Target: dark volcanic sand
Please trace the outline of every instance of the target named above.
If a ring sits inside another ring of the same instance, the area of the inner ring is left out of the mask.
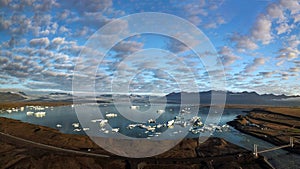
[[[257,137],[267,141],[276,145],[287,145],[290,141],[290,137],[294,138],[294,148],[287,148],[288,151],[294,152],[300,154],[300,108],[286,108],[280,107],[276,108],[274,107],[265,108],[259,109],[257,108],[252,110],[245,116],[239,116],[233,121],[227,123],[234,127],[238,130],[245,133],[250,134]]]
[[[219,138],[210,138],[205,142],[198,145],[197,139],[186,139],[170,150],[157,156],[148,158],[128,158],[112,155],[96,145],[87,136],[63,134],[56,130],[47,127],[39,126],[7,118],[0,118],[0,168],[74,168],[111,168],[115,169],[120,168],[135,168],[148,169],[158,168],[162,169],[185,168],[247,168],[251,169],[270,168],[264,161],[263,157],[255,158],[250,151],[246,150],[224,140]],[[1,133],[6,133],[10,135],[40,143],[57,147],[85,152],[89,149],[91,149],[90,153],[109,155],[111,157],[96,157],[91,155],[87,155],[57,150],[40,145],[13,138]]]

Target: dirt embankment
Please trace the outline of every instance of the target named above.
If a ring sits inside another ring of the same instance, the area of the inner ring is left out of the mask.
[[[3,135],[0,136],[0,168],[89,168],[141,168],[145,169],[150,168],[200,168],[251,168],[256,169],[265,168],[269,168],[262,157],[255,158],[251,152],[219,138],[211,138],[203,143],[199,144],[197,139],[186,139],[170,150],[157,156],[148,158],[127,158],[115,156],[107,152],[92,142],[89,137],[78,135],[63,134],[56,130],[47,127],[39,126],[6,118],[0,118],[0,132],[28,140],[61,148],[74,150],[82,152],[93,153],[111,156],[107,158],[103,157],[97,157],[90,155],[86,155],[56,150],[29,142],[26,142]]]
[[[235,120],[228,123],[228,124],[245,133],[258,137],[262,139],[270,142],[276,145],[287,145],[290,141],[290,137],[293,137],[294,141],[294,148],[287,148],[287,150],[300,154],[300,108],[284,108],[268,107],[259,109],[257,108],[252,110],[245,116],[238,116]]]

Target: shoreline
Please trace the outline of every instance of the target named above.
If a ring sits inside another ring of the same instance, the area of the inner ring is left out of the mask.
[[[68,134],[64,134],[52,128],[26,123],[16,120],[0,117],[0,132],[9,135],[1,135],[0,142],[1,147],[0,154],[4,157],[0,159],[0,168],[21,166],[43,168],[55,167],[54,164],[58,167],[82,167],[89,165],[93,168],[170,168],[197,168],[201,167],[228,168],[244,167],[257,169],[262,168],[272,168],[264,160],[263,156],[255,158],[251,151],[247,150],[220,138],[216,138],[212,137],[203,143],[198,144],[198,139],[185,139],[177,145],[166,152],[153,157],[145,158],[129,158],[117,156],[110,153],[101,148],[94,143],[86,136]],[[106,155],[110,156],[109,158],[105,157],[95,157],[78,153],[61,151],[61,149],[68,149],[76,151]],[[59,148],[53,150],[53,146]],[[45,145],[50,145],[50,148]],[[15,137],[20,138],[16,140]],[[65,159],[63,160],[56,160],[58,159]],[[16,158],[16,152],[18,155]]]
[[[2,108],[2,110],[13,108],[18,108],[28,106],[54,106],[52,107],[63,106],[72,105],[73,103],[74,102],[64,101],[47,102],[31,101],[27,101],[29,102],[23,101],[21,102],[4,102],[0,103],[0,111]]]
[[[44,101],[16,101],[12,102],[4,102],[0,103],[0,109],[18,108],[26,106],[55,106],[53,107],[61,106],[65,106],[75,104],[81,104],[90,103],[87,101],[78,102],[74,103],[73,101],[52,101],[48,102]],[[259,105],[255,104],[251,105],[243,104],[226,104],[220,107],[223,107],[229,109],[250,109],[261,108],[265,109],[280,108],[285,109],[283,108],[294,109],[300,109],[300,106],[288,107],[290,106],[284,106],[264,105]],[[200,107],[219,107],[221,106],[220,105],[200,104],[186,104],[189,105],[196,105]],[[106,101],[100,100],[102,101],[95,101],[99,104],[109,104],[114,102],[112,102]],[[176,104],[181,104],[179,103],[173,103]]]
[[[248,134],[266,141],[273,144],[277,146],[287,145],[290,141],[290,137],[293,137],[294,141],[294,147],[283,148],[286,150],[293,153],[300,154],[300,147],[299,143],[300,139],[300,108],[288,108],[278,107],[276,108],[273,107],[269,108],[251,109],[246,116],[239,115],[235,120],[228,122],[228,124],[241,132]]]

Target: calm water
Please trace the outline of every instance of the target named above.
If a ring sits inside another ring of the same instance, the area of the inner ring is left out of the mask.
[[[117,117],[107,118],[109,125],[113,128],[119,128],[119,132],[125,135],[133,137],[147,137],[151,136],[157,132],[163,133],[168,127],[163,127],[155,130],[155,132],[148,132],[144,129],[139,127],[135,127],[131,130],[126,127],[130,124],[138,124],[133,122],[129,116],[132,111],[127,105],[122,105],[117,108],[113,105],[101,104],[103,105],[98,105],[102,115],[98,113],[87,110],[84,120],[80,122],[85,126],[77,126],[79,122],[74,107],[70,106],[50,107],[43,108],[39,110],[36,110],[32,107],[24,107],[24,110],[13,111],[1,111],[0,116],[16,119],[26,122],[55,128],[64,133],[75,134],[85,134],[84,128],[87,132],[94,131],[95,127],[98,127],[102,137],[106,135],[102,133],[109,129],[101,130],[99,127],[99,123],[96,119],[105,118],[105,115],[110,113],[117,114]],[[212,136],[220,137],[247,149],[252,150],[253,148],[253,143],[258,144],[258,149],[261,150],[271,147],[275,147],[272,144],[240,132],[230,127],[229,130],[222,130],[222,132],[214,132]],[[272,151],[272,152],[262,154],[277,168],[298,168],[300,165],[300,155],[291,154],[283,150]],[[156,120],[156,123],[147,123],[149,122],[142,123],[150,126],[161,124],[166,124],[178,114],[180,107],[176,105],[168,105],[163,109],[167,112],[161,114]],[[233,120],[238,114],[244,114],[245,109],[225,109],[220,121],[218,125],[222,126],[227,122]],[[161,110],[161,105],[138,105],[141,111],[147,113],[146,111]],[[205,122],[209,108],[201,108],[198,112],[198,116],[200,116],[203,122]],[[200,135],[189,132],[188,137],[197,137]],[[37,117],[36,112],[45,112],[45,115],[40,115],[43,117]],[[89,105],[93,108],[98,108],[96,105]],[[192,106],[189,111],[195,111]],[[176,137],[176,132],[174,135],[170,135],[170,137]],[[110,129],[108,134],[113,134]],[[121,109],[122,113],[117,112]],[[183,107],[184,110],[189,107]],[[98,122],[91,122],[94,120]]]

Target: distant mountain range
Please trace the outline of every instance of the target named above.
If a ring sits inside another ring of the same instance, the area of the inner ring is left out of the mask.
[[[21,92],[0,92],[0,101],[3,102],[19,101],[27,99],[27,95],[25,93]]]
[[[281,95],[267,94],[263,94],[261,95],[255,92],[233,92],[227,91],[229,92],[219,91],[204,91],[206,92],[192,93],[188,93],[184,92],[180,93],[171,93],[167,95],[166,96],[168,103],[180,103],[181,101],[181,95],[185,98],[184,102],[193,103],[195,103],[195,98],[199,100],[201,105],[202,104],[210,104],[211,102],[211,98],[213,92],[217,103],[220,101],[219,96],[226,96],[226,104],[243,104],[248,105],[246,104],[257,105],[263,105],[284,106],[300,106],[300,96],[291,96]]]
[[[150,102],[154,102],[158,103],[160,102],[175,103],[181,103],[181,95],[184,99],[183,102],[189,104],[211,104],[211,97],[213,92],[216,99],[217,105],[221,101],[219,96],[226,95],[226,104],[232,104],[255,105],[261,105],[284,106],[300,106],[300,96],[290,96],[282,95],[266,94],[260,95],[255,92],[237,92],[211,91],[207,91],[203,92],[199,92],[189,93],[185,92],[179,93],[171,93],[163,97],[153,96]],[[28,95],[23,92],[0,92],[0,102],[30,101],[43,101],[47,102],[58,101],[62,101],[73,102],[73,95],[68,93],[51,93],[46,95],[40,96]],[[104,94],[96,97],[98,102],[112,102],[114,98],[118,97],[118,101],[128,101],[128,97],[131,102],[149,102],[150,97],[143,95],[115,95],[114,97],[110,94]],[[81,102],[88,102],[94,100],[93,98],[89,97],[81,97],[77,99]]]

